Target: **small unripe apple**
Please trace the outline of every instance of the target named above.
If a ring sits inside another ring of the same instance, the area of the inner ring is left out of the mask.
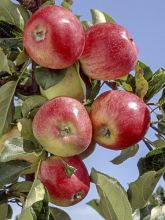
[[[77,71],[75,65],[71,66],[66,69],[64,75],[62,79],[54,85],[50,87],[47,89],[42,89],[42,87],[40,87],[40,90],[41,94],[49,100],[59,96],[65,96],[77,99],[78,100],[81,102],[85,99],[86,91],[86,86],[80,75]],[[62,73],[58,73],[56,74],[60,74]],[[61,69],[60,71],[62,71]]]
[[[85,35],[82,27],[80,22],[76,16],[74,16],[72,12],[60,6],[53,5],[49,5],[42,8],[36,11],[30,18],[25,26],[23,33],[23,44],[27,52],[32,59],[38,64],[44,67],[55,69],[62,69],[67,67],[73,64],[79,58],[82,53],[84,47],[85,41]]]
[[[103,93],[96,98],[92,105],[90,115],[93,127],[93,137],[96,142],[102,146],[110,149],[119,150],[129,147],[137,143],[143,138],[147,131],[150,124],[150,113],[148,109],[146,104],[139,97],[134,94],[125,91],[114,90],[108,91]]]
[[[113,23],[101,23],[91,26],[86,32],[86,36],[85,47],[82,55],[80,58],[81,65],[84,72],[86,74],[91,78],[99,80],[114,80],[123,76],[129,73],[135,66],[137,62],[138,58],[137,54],[138,54],[136,45],[132,38],[126,29],[120,25]]]
[[[77,156],[65,158],[57,157],[58,156],[53,156],[44,161],[42,161],[39,172],[39,177],[44,186],[47,188],[50,197],[50,201],[55,204],[61,206],[70,206],[80,202],[87,194],[89,190],[90,186],[90,178],[87,170],[84,164],[81,159]]]
[[[91,141],[92,135],[92,127],[90,118],[84,106],[80,102],[75,99],[68,97],[57,97],[47,102],[39,109],[34,118],[32,127],[34,136],[43,147],[47,151],[53,154],[64,157],[77,155],[84,151],[89,145]]]

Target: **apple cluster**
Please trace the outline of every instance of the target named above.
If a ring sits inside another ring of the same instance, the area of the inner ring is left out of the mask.
[[[57,84],[53,89],[46,92],[41,89],[41,94],[47,97],[49,100],[39,108],[33,120],[33,133],[35,137],[44,150],[48,152],[48,157],[42,161],[38,175],[41,181],[48,190],[50,197],[50,201],[57,205],[68,206],[75,204],[82,200],[88,193],[90,185],[90,178],[87,170],[82,160],[85,156],[93,151],[96,143],[106,148],[116,150],[121,150],[129,147],[140,141],[146,133],[150,123],[150,114],[146,104],[139,97],[132,93],[121,90],[111,90],[104,92],[96,97],[92,104],[90,112],[88,112],[84,106],[82,93],[78,74],[75,70],[74,63],[79,62],[83,72],[91,80],[115,80],[129,73],[136,65],[138,58],[138,51],[135,43],[126,29],[120,25],[115,23],[101,23],[92,25],[88,30],[84,31],[80,21],[72,12],[62,7],[54,5],[41,8],[32,15],[24,28],[23,39],[23,44],[28,54],[36,64],[42,67],[52,69],[67,69],[66,75],[61,82],[60,89]]]

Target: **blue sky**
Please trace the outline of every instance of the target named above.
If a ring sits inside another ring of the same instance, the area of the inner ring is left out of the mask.
[[[91,20],[90,13],[90,8],[96,8],[104,11],[112,15],[117,22],[122,25],[126,27],[131,34],[138,46],[139,50],[139,59],[150,66],[153,71],[154,71],[160,67],[165,67],[165,24],[164,26],[165,16],[164,10],[165,8],[165,1],[163,0],[156,1],[146,0],[119,0],[100,0],[84,0],[80,1],[76,0],[72,8],[75,14],[82,15],[82,20]],[[84,161],[90,173],[92,167],[118,179],[118,180],[127,190],[128,183],[135,180],[138,176],[138,170],[136,165],[139,158],[146,154],[148,151],[144,145],[140,142],[140,150],[134,158],[128,160],[121,165],[117,166],[109,162],[120,152],[111,151],[98,146],[93,154],[88,158]],[[89,193],[87,197],[80,203],[70,208],[64,208],[70,215],[73,220],[102,220],[102,218],[91,208],[86,205],[87,202],[94,198],[98,197],[96,190],[93,184],[91,184],[91,188]],[[153,138],[153,135],[150,131],[147,135]],[[17,208],[13,208],[15,212],[18,211]],[[162,180],[160,184],[164,184]],[[57,4],[61,1],[57,1],[56,0]]]

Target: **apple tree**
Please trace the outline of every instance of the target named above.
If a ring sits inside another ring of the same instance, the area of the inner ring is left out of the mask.
[[[154,73],[150,67],[138,59],[138,52],[136,44],[127,30],[121,26],[108,14],[97,9],[91,9],[91,21],[81,20],[81,16],[74,15],[71,7],[74,2],[70,0],[63,0],[60,7],[52,0],[18,0],[14,2],[10,0],[0,0],[0,7],[0,159],[0,208],[1,220],[11,219],[13,214],[12,203],[16,204],[22,208],[16,220],[40,220],[71,219],[67,213],[60,207],[69,206],[79,203],[88,193],[92,184],[96,187],[99,199],[90,200],[87,204],[96,210],[104,219],[111,220],[156,220],[165,218],[165,192],[163,187],[159,187],[154,191],[160,179],[164,178],[165,168],[165,71],[162,67]],[[83,160],[94,152],[97,144],[110,150],[121,150],[118,156],[111,161],[114,164],[119,165],[131,157],[136,156],[142,140],[149,152],[138,160],[139,177],[133,182],[129,183],[128,191],[123,187],[116,178],[93,168],[88,171]],[[146,135],[151,129],[154,133],[156,140],[150,140]],[[104,86],[109,89],[105,92],[101,92]]]

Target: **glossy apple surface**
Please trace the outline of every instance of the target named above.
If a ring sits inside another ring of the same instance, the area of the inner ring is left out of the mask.
[[[117,24],[111,23],[102,23],[91,26],[86,32],[86,36],[85,47],[82,55],[80,58],[82,68],[85,74],[86,74],[91,78],[99,80],[114,80],[123,76],[127,74],[134,68],[136,63],[138,59],[137,53],[137,48],[132,38],[128,32],[125,28]]]
[[[41,94],[49,100],[59,96],[65,96],[77,99],[78,100],[81,102],[85,99],[86,91],[86,86],[84,82],[81,78],[74,65],[72,66],[67,68],[64,74],[64,76],[59,82],[52,86],[47,89],[42,89],[40,86],[40,90]],[[60,74],[59,72],[58,74]]]
[[[72,12],[60,6],[50,5],[52,6],[47,6],[42,8],[38,10],[31,16],[26,25],[23,32],[23,44],[27,52],[32,59],[38,64],[44,67],[55,69],[60,69],[65,68],[73,64],[80,56],[83,50],[85,42],[85,35],[83,29],[79,20],[74,16]]]
[[[40,168],[39,173],[39,177],[41,181],[47,189],[48,190],[51,202],[57,205],[62,206],[70,206],[75,204],[81,201],[87,194],[89,190],[90,184],[90,178],[87,170],[84,164],[81,159],[77,156],[66,158],[62,158],[54,156],[42,162]]]
[[[80,102],[75,99],[68,97],[58,97],[51,100],[46,103],[39,109],[34,118],[32,127],[33,129],[34,136],[43,147],[44,149],[53,154],[64,157],[69,156],[73,156],[79,154],[85,150],[91,142],[92,134],[92,128],[91,121],[87,112],[84,106]]]
[[[140,98],[134,94],[125,91],[114,90],[105,92],[98,96],[92,105],[91,111],[90,115],[93,127],[94,139],[97,143],[104,147],[111,149],[118,150],[126,148],[135,144],[143,138],[146,133],[150,123],[150,113],[148,109],[146,104]]]

